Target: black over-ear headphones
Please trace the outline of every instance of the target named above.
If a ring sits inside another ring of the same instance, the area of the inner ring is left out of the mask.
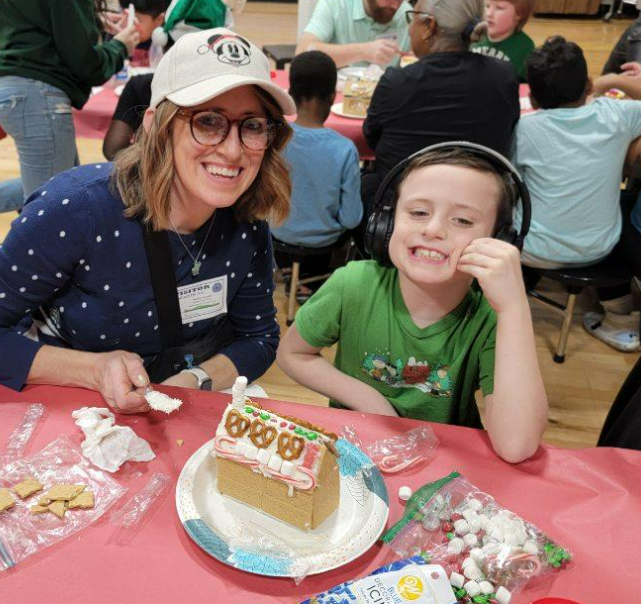
[[[373,210],[368,220],[364,241],[365,249],[381,266],[393,267],[389,255],[389,244],[394,226],[394,217],[397,200],[397,194],[393,199],[389,199],[390,190],[396,180],[413,160],[430,152],[438,150],[463,150],[487,161],[501,173],[510,175],[516,194],[515,204],[520,201],[522,209],[522,219],[520,233],[513,227],[511,216],[508,222],[500,225],[494,237],[514,245],[520,250],[523,245],[523,241],[529,230],[531,215],[531,208],[529,192],[520,174],[504,156],[485,146],[465,141],[455,141],[431,145],[413,154],[396,165],[386,176],[377,190],[373,205]]]

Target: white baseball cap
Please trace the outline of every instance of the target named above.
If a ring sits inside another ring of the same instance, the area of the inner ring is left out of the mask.
[[[285,115],[296,114],[296,107],[294,101],[286,91],[271,81],[269,60],[255,45],[237,34],[225,28],[217,28],[187,34],[181,37],[163,57],[156,69],[152,82],[151,107],[155,107],[166,98],[180,107],[191,107],[199,105],[232,89],[247,85],[256,85],[270,93]]]

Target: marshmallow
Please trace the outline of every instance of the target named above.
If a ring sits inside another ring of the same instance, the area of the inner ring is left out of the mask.
[[[296,468],[294,464],[290,461],[284,460],[282,464],[281,471],[282,474],[289,477],[293,475],[295,471]]]
[[[466,546],[471,547],[475,547],[478,543],[478,539],[476,535],[469,533],[465,535],[464,534],[463,540]]]
[[[494,586],[488,581],[483,581],[478,584],[483,594],[488,595],[492,593],[494,593]]]
[[[475,534],[481,531],[482,527],[480,518],[481,517],[477,516],[476,517],[472,519],[468,522],[470,531],[470,533]]]
[[[527,540],[523,546],[524,553],[525,552],[534,555],[538,555],[539,551],[539,549],[537,543],[531,540]]]
[[[511,592],[502,586],[500,586],[495,593],[495,599],[501,604],[509,604],[511,597]]]
[[[457,555],[461,553],[464,547],[464,543],[462,539],[458,538],[454,538],[448,542],[448,553]]]
[[[432,513],[424,517],[422,521],[422,525],[425,530],[432,532],[438,531],[441,525],[439,519],[437,515]]]
[[[399,489],[398,495],[400,500],[405,501],[409,500],[412,494],[412,489],[408,486],[401,486]]]
[[[482,578],[482,572],[475,564],[471,564],[463,569],[463,573],[465,577],[471,580],[476,580]],[[477,595],[479,594],[474,594]]]
[[[480,594],[481,590],[478,583],[471,580],[465,583],[463,587],[466,591],[468,596],[474,597]]]
[[[495,528],[497,529],[493,529],[488,533],[491,538],[497,540],[495,541],[503,542],[505,536],[504,535],[503,531],[501,529]]]
[[[468,523],[472,523],[470,522],[477,517],[477,515],[475,511],[469,508],[462,511],[461,515],[462,515],[464,519],[468,521]]]
[[[474,559],[470,557],[466,557],[468,558],[465,558],[461,565],[461,566],[463,569],[470,565],[476,566],[476,563]]]
[[[482,549],[478,548],[473,548],[470,552],[470,558],[471,558],[478,564],[480,564],[484,556],[484,553]]]
[[[452,572],[449,579],[450,583],[453,587],[460,588],[462,587],[465,581],[465,579],[461,574],[454,572]]]
[[[515,531],[515,535],[517,539],[517,543],[519,546],[523,546],[527,540],[528,536],[525,530],[521,529],[517,529],[519,530]]]
[[[455,521],[453,524],[455,532],[459,535],[464,535],[468,533],[469,531],[469,526],[467,521],[463,519],[462,519]]]
[[[435,508],[441,508],[445,505],[445,501],[444,497],[440,494],[436,494],[433,498],[433,504]]]
[[[257,456],[257,460],[260,464],[267,465],[271,457],[271,453],[266,449],[260,449]]]
[[[277,456],[276,454],[271,456],[268,463],[268,467],[273,470],[277,472],[280,471],[283,463],[283,459],[278,455]]]
[[[257,457],[259,449],[253,445],[248,443],[244,452],[244,457],[249,460],[255,460]]]
[[[512,547],[516,547],[518,544],[518,540],[515,534],[513,533],[506,533],[504,536],[504,543]]]
[[[470,499],[467,503],[468,507],[476,512],[479,512],[483,507],[483,505],[479,500],[475,499]]]
[[[239,440],[236,443],[235,448],[235,452],[239,455],[244,455],[245,449],[246,451],[247,444],[246,442]]]

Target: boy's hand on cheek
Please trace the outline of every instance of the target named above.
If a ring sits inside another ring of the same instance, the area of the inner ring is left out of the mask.
[[[522,274],[519,251],[516,247],[503,241],[490,238],[480,238],[471,242],[461,255],[458,261],[458,270],[477,279],[488,301],[497,313],[512,309],[520,308],[523,304],[527,305],[527,299]]]

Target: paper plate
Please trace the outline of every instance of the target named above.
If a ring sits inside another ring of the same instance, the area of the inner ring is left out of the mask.
[[[347,114],[343,112],[343,102],[340,102],[333,104],[331,108],[331,112],[342,117],[358,120],[364,120],[365,118],[363,117]]]
[[[367,66],[359,66],[355,67],[348,67],[342,68],[338,70],[337,75],[338,79],[345,80],[352,78],[360,79],[364,76],[367,70]]]
[[[199,547],[221,562],[248,572],[266,576],[294,577],[298,568],[305,567],[308,575],[322,573],[347,564],[367,551],[377,540],[385,528],[389,512],[388,494],[383,480],[378,470],[363,452],[341,438],[336,444],[340,456],[338,460],[340,475],[340,500],[338,509],[314,531],[304,532],[219,493],[216,486],[217,463],[211,455],[214,445],[213,440],[204,445],[188,460],[179,477],[176,492],[176,505],[179,517],[186,531]],[[248,522],[268,534],[277,535],[287,546],[288,554],[257,553],[237,547],[232,548],[233,536],[239,532],[239,522]],[[300,552],[295,558],[290,554],[294,551]],[[368,472],[361,472],[364,467],[368,468]]]

